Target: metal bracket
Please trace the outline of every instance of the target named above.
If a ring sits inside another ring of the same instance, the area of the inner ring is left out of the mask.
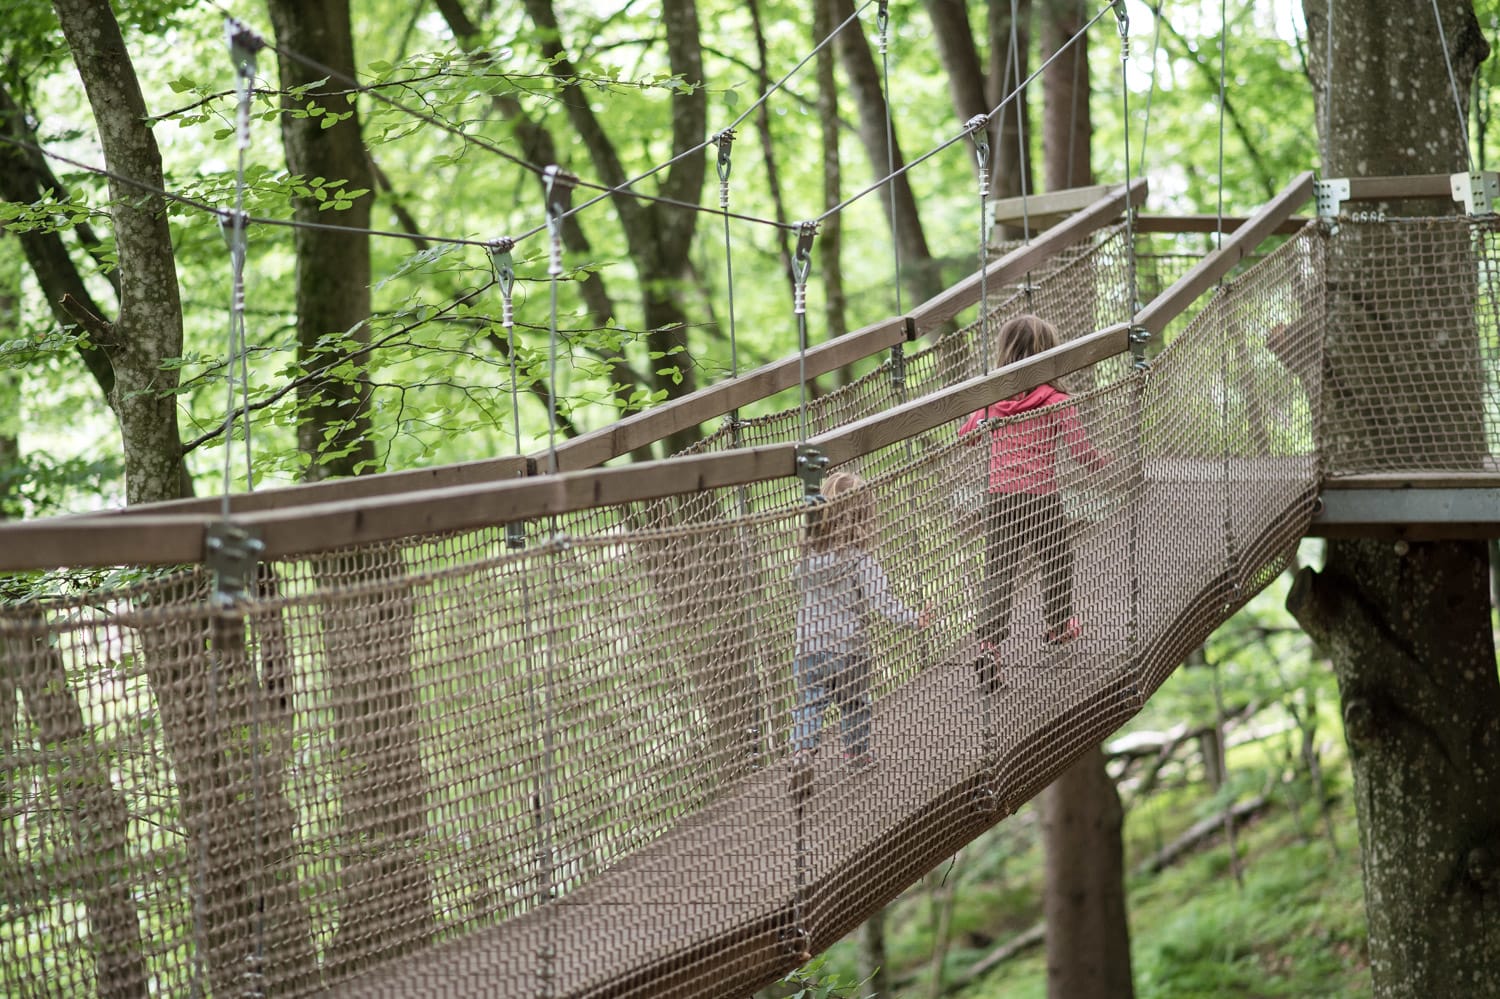
[[[229,521],[220,521],[208,526],[205,536],[203,562],[213,576],[213,600],[221,606],[231,605],[244,597],[249,590],[255,570],[265,546],[263,542],[251,531]]]
[[[808,445],[802,444],[796,447],[796,473],[804,484],[804,501],[810,504],[823,502],[821,488],[825,473],[829,463],[827,456],[817,449]]]
[[[1500,173],[1493,171],[1474,171],[1466,173],[1456,173],[1449,176],[1453,200],[1464,203],[1468,216],[1492,216],[1496,214],[1495,208],[1496,202],[1500,200]]]
[[[527,540],[525,521],[518,521],[505,524],[505,542],[508,549],[516,549],[525,548]]]
[[[898,393],[905,390],[907,371],[906,357],[903,344],[898,342],[891,347],[891,383]]]
[[[1350,181],[1346,178],[1316,181],[1314,185],[1317,216],[1321,219],[1332,221],[1338,217],[1344,201],[1350,197],[1351,191]]]
[[[1132,325],[1129,330],[1127,338],[1133,360],[1133,368],[1142,369],[1149,367],[1149,363],[1145,357],[1145,347],[1151,338],[1151,333],[1146,327]]]

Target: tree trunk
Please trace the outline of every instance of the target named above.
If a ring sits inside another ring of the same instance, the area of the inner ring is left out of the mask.
[[[848,30],[839,33],[835,43],[858,111],[858,130],[875,178],[885,177],[893,169],[901,169],[905,162],[894,134],[888,133],[886,97],[882,89],[880,73],[864,35],[856,31]],[[941,291],[941,276],[928,248],[914,196],[906,174],[902,173],[894,182],[881,188],[886,219],[892,218],[891,199],[895,199],[895,235],[903,263],[903,275],[916,301],[925,301]],[[835,20],[840,23],[854,14],[854,0],[832,0]]]
[[[815,69],[823,171],[823,209],[829,210],[842,200],[839,143],[838,96],[835,55],[831,47],[824,47],[818,54]],[[847,332],[845,313],[846,301],[841,267],[842,231],[841,214],[835,213],[824,221],[820,234],[826,333],[827,339],[833,339]],[[813,44],[827,37],[834,26],[831,7],[827,0],[815,0],[812,33]],[[848,384],[853,374],[846,365],[838,374],[839,384]]]
[[[173,499],[183,495],[176,392],[178,371],[162,362],[182,355],[182,315],[172,242],[163,197],[141,191],[165,188],[161,158],[132,62],[110,5],[106,0],[54,0],[54,7],[91,106],[110,179],[111,214],[118,259],[120,307],[105,348],[114,371],[113,404],[122,432],[128,502],[135,503]],[[127,184],[114,177],[132,178],[136,184]]]
[[[1329,541],[1324,571],[1300,570],[1288,600],[1289,609],[1330,658],[1338,680],[1359,820],[1372,978],[1377,997],[1500,994],[1500,923],[1493,916],[1500,897],[1500,835],[1495,824],[1500,778],[1493,761],[1500,738],[1500,690],[1490,618],[1487,550],[1482,542],[1393,543],[1373,540]],[[1334,4],[1330,66],[1328,4],[1312,0],[1304,4],[1326,176],[1446,173],[1466,168],[1465,147],[1430,4],[1413,0],[1397,4],[1367,0]],[[1461,106],[1476,67],[1488,52],[1469,3],[1445,0],[1439,5]],[[1365,385],[1363,392],[1379,394],[1390,427],[1432,420],[1428,381],[1403,370],[1399,384]],[[1328,394],[1326,420],[1350,427],[1362,400],[1345,393]],[[1392,328],[1388,353],[1422,352],[1429,331]],[[1329,328],[1330,365],[1338,365],[1338,330]],[[1476,423],[1482,410],[1476,389],[1465,408]],[[1450,396],[1456,388],[1452,377],[1442,384]]]
[[[1031,135],[1028,90],[1023,90],[1012,99],[1006,101],[991,125],[991,195],[998,198],[1015,197],[1037,190],[1032,175],[1030,149]],[[989,6],[989,30],[991,49],[991,106],[999,105],[1028,75],[1031,34],[1031,1],[1023,0],[1016,5],[1016,15],[1013,22],[1009,3],[1001,0]],[[1003,240],[1029,237],[1024,227],[1006,226],[996,230],[995,238]]]
[[[561,87],[561,101],[602,182],[618,190],[612,197],[637,271],[648,350],[652,356],[648,377],[650,386],[672,398],[688,393],[696,387],[695,367],[688,348],[688,317],[682,305],[681,289],[690,281],[689,254],[699,213],[659,203],[644,204],[623,187],[628,179],[616,147],[592,109],[588,92],[572,82]],[[706,173],[706,157],[702,149],[682,155],[703,141],[707,120],[707,99],[703,86],[702,51],[696,0],[665,0],[661,9],[670,71],[691,85],[672,94],[672,153],[680,156],[663,175],[658,193],[668,199],[698,203]],[[541,50],[561,79],[573,78],[578,73],[562,43],[562,32],[551,0],[524,0],[525,10],[542,36]],[[665,440],[666,454],[676,453],[697,439],[696,430],[685,430]]]
[[[411,671],[413,614],[410,591],[399,589],[407,571],[399,550],[361,553],[319,573],[320,579],[357,578],[397,590],[379,603],[330,595],[322,636],[329,685],[341,694],[334,716],[334,739],[345,764],[340,773],[342,840],[339,926],[325,964],[333,981],[378,953],[388,957],[423,944],[433,931],[432,880],[422,845],[426,830],[426,778],[420,758],[420,710]],[[296,229],[299,362],[305,369],[342,368],[353,348],[352,374],[329,374],[300,388],[299,446],[309,460],[305,477],[315,480],[372,470],[375,454],[369,418],[370,393],[365,357],[356,352],[369,338],[371,264],[368,234],[374,182],[355,106],[344,97],[348,82],[323,75],[284,55],[278,65],[283,88],[308,87],[305,100],[283,99],[283,139],[289,170],[306,178],[323,177],[363,191],[344,211],[320,212],[316,196],[296,199],[296,219],[336,227]],[[338,73],[352,78],[355,66],[348,0],[269,0],[277,39],[284,49],[310,54]],[[295,117],[305,102],[326,108],[324,116]],[[322,118],[336,112],[350,116],[325,129]]]
[[[375,451],[370,432],[367,357],[356,352],[369,341],[371,268],[369,238],[362,230],[369,229],[374,180],[362,138],[357,107],[345,96],[349,84],[335,77],[320,82],[324,75],[285,55],[277,60],[282,88],[307,87],[306,97],[283,96],[282,134],[288,168],[292,174],[341,182],[348,191],[363,190],[345,210],[322,210],[324,202],[312,195],[294,198],[294,219],[320,226],[295,229],[298,362],[305,371],[329,370],[326,376],[299,386],[298,446],[309,461],[303,475],[312,481],[373,470]],[[268,0],[277,40],[284,49],[315,54],[318,61],[346,77],[355,75],[348,0]],[[324,109],[323,115],[296,116],[312,104]],[[334,114],[350,115],[325,129],[325,118]]]
[[[1122,813],[1115,787],[1105,771],[1103,752],[1096,747],[1077,761],[1043,792],[1039,802],[1046,853],[1046,884],[1044,903],[1049,997],[1056,999],[1128,999],[1133,993],[1123,872]]]
[[[1043,147],[1045,151],[1046,186],[1049,191],[1093,184],[1090,155],[1092,130],[1087,34],[1073,41],[1062,54],[1043,71],[1042,80],[1045,111],[1043,123]],[[1043,0],[1041,29],[1043,59],[1058,52],[1079,32],[1088,16],[1079,0]]]

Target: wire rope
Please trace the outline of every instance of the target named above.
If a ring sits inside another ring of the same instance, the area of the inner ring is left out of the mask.
[[[1467,168],[1471,174],[1474,169],[1474,162],[1469,140],[1467,115],[1459,90],[1446,36],[1446,32],[1438,5],[1437,0],[1432,0],[1432,7],[1439,40],[1457,116],[1459,134],[1462,138]]]
[[[1029,217],[1029,158],[1027,154],[1026,125],[1026,116],[1023,104],[1024,94],[1020,81],[1021,63],[1018,22],[1019,18],[1018,0],[1010,0],[1010,61],[1017,84],[1017,90],[1021,92],[1015,103],[1014,111],[1017,128],[1017,168],[1020,175],[1020,193],[1021,199],[1023,244],[1029,244],[1031,235]]]
[[[877,15],[878,47],[881,56],[882,74],[882,87],[884,95],[888,188],[887,193],[889,208],[894,276],[895,310],[897,315],[903,315],[902,261],[901,257],[895,179],[895,140],[891,108],[892,94],[889,84],[889,0],[880,0]],[[893,350],[901,350],[899,343]]]
[[[952,136],[938,144],[920,156],[895,169],[889,176],[880,178],[838,204],[826,210],[811,221],[820,222],[837,213],[841,212],[898,176],[906,173],[954,145],[970,137],[966,126]],[[1049,57],[1016,88],[1005,97],[984,116],[991,119],[1002,110],[1028,85],[1039,77],[1052,62],[1059,58],[1082,36],[1121,0],[1112,0],[1071,37],[1068,41]]]

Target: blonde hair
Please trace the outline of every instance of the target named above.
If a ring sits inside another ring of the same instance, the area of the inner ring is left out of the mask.
[[[806,541],[811,550],[828,551],[847,547],[866,548],[874,536],[876,525],[876,508],[873,494],[870,490],[861,488],[866,484],[857,474],[838,470],[828,476],[821,487],[825,503],[812,511],[807,526]]]
[[[998,332],[995,365],[1001,367],[1023,360],[1033,355],[1058,346],[1059,341],[1056,329],[1048,322],[1033,314],[1023,314],[1008,320]]]

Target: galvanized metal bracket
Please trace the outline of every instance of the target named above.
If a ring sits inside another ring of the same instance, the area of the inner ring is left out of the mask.
[[[1128,333],[1127,339],[1135,368],[1142,370],[1150,366],[1145,356],[1145,348],[1151,337],[1150,330],[1142,326],[1132,325]]]
[[[1475,217],[1494,216],[1496,203],[1500,201],[1500,173],[1493,171],[1472,171],[1450,175],[1450,183],[1453,199],[1464,204],[1467,215]]]
[[[1339,215],[1344,201],[1348,200],[1351,194],[1350,181],[1346,178],[1333,179],[1316,181],[1314,185],[1317,218],[1334,223]]]
[[[244,598],[250,590],[256,569],[265,545],[255,533],[228,520],[214,523],[207,528],[204,545],[204,564],[213,576],[213,601],[224,606],[231,605]]]
[[[804,485],[804,501],[810,505],[823,502],[821,488],[829,460],[821,451],[808,445],[798,445],[796,449],[796,473]]]

